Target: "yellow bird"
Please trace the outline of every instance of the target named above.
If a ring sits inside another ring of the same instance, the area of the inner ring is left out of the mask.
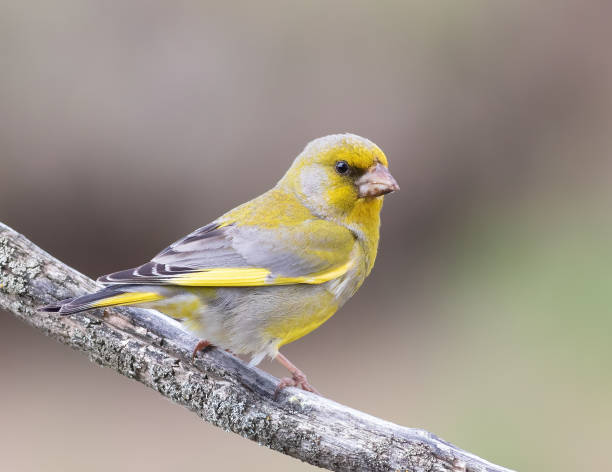
[[[148,262],[138,267],[106,275],[97,279],[107,287],[98,292],[44,307],[48,311],[71,314],[94,308],[122,305],[136,305],[157,310],[183,322],[186,328],[203,339],[196,347],[193,355],[210,345],[252,356],[251,365],[257,365],[266,355],[276,359],[290,371],[292,377],[281,380],[278,389],[293,385],[316,393],[303,373],[278,351],[280,347],[309,333],[327,320],[357,291],[371,271],[375,261],[379,239],[380,215],[384,195],[400,189],[389,171],[387,158],[378,146],[369,140],[352,134],[339,134],[320,138],[309,143],[275,187],[258,197],[234,209],[169,246]]]

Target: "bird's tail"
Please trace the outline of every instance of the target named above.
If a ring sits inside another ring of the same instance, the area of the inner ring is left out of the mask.
[[[56,312],[64,315],[68,315],[95,308],[122,305],[130,305],[161,300],[165,297],[158,293],[150,291],[129,291],[130,287],[108,287],[98,292],[78,297],[62,300],[58,302],[41,307],[41,310],[47,312]]]

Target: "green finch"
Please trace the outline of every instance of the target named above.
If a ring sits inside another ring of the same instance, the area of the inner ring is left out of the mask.
[[[67,315],[94,308],[122,305],[136,305],[157,310],[179,321],[202,340],[195,348],[194,355],[207,346],[212,345],[240,354],[251,354],[251,365],[257,365],[266,355],[276,359],[290,371],[291,378],[282,379],[278,389],[293,385],[316,392],[303,373],[279,352],[279,348],[311,332],[331,317],[360,287],[373,268],[379,241],[380,216],[384,195],[400,189],[389,171],[387,158],[378,146],[369,140],[352,134],[339,134],[320,138],[309,143],[275,187],[258,197],[232,210],[167,247],[150,261],[138,267],[109,274],[97,279],[106,287],[98,292],[50,305],[43,309]]]

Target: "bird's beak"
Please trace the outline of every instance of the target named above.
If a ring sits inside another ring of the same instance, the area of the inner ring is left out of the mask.
[[[370,197],[377,197],[399,190],[400,188],[397,182],[384,165],[378,163],[369,169],[359,179],[355,180],[359,190],[359,198]]]

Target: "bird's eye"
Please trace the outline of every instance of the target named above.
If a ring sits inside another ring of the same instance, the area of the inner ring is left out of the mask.
[[[335,165],[335,169],[337,173],[342,175],[348,173],[348,172],[350,168],[347,162],[345,161],[337,161]]]

